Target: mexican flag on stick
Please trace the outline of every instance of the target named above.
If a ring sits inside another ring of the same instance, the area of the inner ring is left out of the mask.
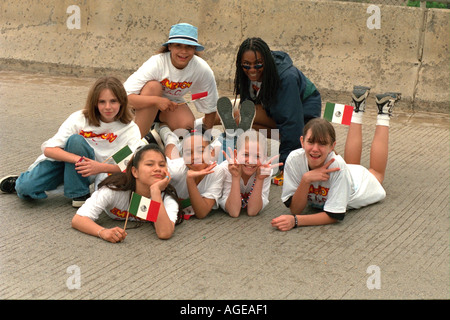
[[[353,114],[353,107],[348,105],[339,104],[331,103],[327,102],[326,105],[324,113],[323,118],[331,122],[336,123],[347,125],[350,125]]]
[[[133,153],[128,145],[127,145],[121,149],[113,155],[112,156],[113,159],[122,171],[124,171],[125,170],[128,163],[133,154]]]
[[[157,202],[133,192],[132,195],[130,204],[129,209],[129,213],[139,218],[149,221],[156,222],[158,215],[159,210],[161,203]]]

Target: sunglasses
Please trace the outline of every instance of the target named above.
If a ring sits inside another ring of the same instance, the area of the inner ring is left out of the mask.
[[[258,70],[264,67],[264,65],[262,64],[257,64],[252,66],[250,65],[242,64],[244,65],[241,65],[243,69],[248,70],[252,69],[253,67],[256,70]]]

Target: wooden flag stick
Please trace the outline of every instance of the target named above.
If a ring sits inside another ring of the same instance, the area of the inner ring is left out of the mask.
[[[125,232],[127,224],[127,223],[129,216],[129,212],[128,210],[125,222],[124,226],[125,227],[123,228]]]

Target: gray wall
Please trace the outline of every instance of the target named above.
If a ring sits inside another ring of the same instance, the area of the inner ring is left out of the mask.
[[[381,24],[379,29],[369,29],[366,22],[374,14],[366,11],[371,4],[320,0],[295,1],[291,0],[265,1],[261,0],[200,0],[170,1],[138,0],[134,1],[98,0],[19,1],[3,0],[0,4],[0,69],[44,72],[85,76],[98,76],[104,73],[115,73],[124,79],[154,53],[166,39],[171,25],[181,22],[191,23],[199,27],[199,40],[206,48],[203,57],[214,70],[219,88],[225,91],[231,90],[234,73],[234,60],[238,45],[248,36],[261,36],[273,50],[283,50],[289,53],[297,66],[317,85],[327,99],[338,99],[339,94],[348,93],[354,84],[371,86],[373,94],[391,91],[402,92],[402,105],[408,109],[449,112],[449,86],[450,82],[449,49],[450,30],[449,25],[449,10],[380,5]],[[80,29],[69,29],[66,22],[74,13],[66,11],[71,4],[80,7]],[[332,101],[344,103],[349,101]]]

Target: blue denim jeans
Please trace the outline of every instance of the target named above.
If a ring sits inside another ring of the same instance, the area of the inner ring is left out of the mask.
[[[55,190],[59,185],[64,184],[64,195],[69,198],[74,198],[83,196],[90,193],[89,186],[93,178],[88,177],[82,177],[75,169],[75,164],[59,161],[44,160],[36,165],[34,168],[21,174],[16,182],[15,188],[18,196],[23,199],[43,199],[48,197],[45,191]],[[81,135],[72,135],[68,140],[64,149],[65,151],[92,159],[95,159],[95,154],[93,149]]]

